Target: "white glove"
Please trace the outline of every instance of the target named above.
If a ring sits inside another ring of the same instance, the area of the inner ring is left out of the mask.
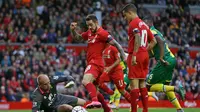
[[[70,88],[74,86],[75,84],[75,82],[73,81],[68,82],[65,86],[65,88]]]

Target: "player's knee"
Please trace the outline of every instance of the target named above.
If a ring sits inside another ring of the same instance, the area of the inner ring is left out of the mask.
[[[83,78],[82,83],[83,85],[87,85],[88,83],[92,83],[94,79],[92,75],[88,74],[85,74]]]
[[[83,79],[82,82],[82,83],[85,87],[89,82],[89,81]]]
[[[139,87],[139,80],[131,80],[130,82],[130,86],[131,90],[136,89],[140,88]]]
[[[140,81],[139,84],[140,89],[141,88],[145,88],[146,86],[145,81]]]
[[[57,112],[71,112],[73,108],[72,106],[65,104],[58,106],[57,110],[59,111]]]

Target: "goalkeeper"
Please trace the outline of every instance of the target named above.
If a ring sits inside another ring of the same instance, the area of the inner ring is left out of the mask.
[[[85,100],[72,96],[68,95],[58,94],[56,89],[56,85],[61,82],[67,82],[66,86],[65,86],[66,88],[70,87],[74,85],[74,79],[70,76],[61,77],[55,76],[53,78],[49,78],[47,75],[43,74],[42,74],[37,77],[37,80],[38,86],[34,91],[32,95],[33,101],[33,103],[32,112],[56,112],[56,111],[60,112],[67,111],[71,112],[73,106],[79,105],[83,106],[86,102]]]

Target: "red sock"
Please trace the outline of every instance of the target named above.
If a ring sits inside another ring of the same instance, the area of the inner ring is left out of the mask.
[[[143,112],[148,112],[148,93],[147,88],[140,88],[141,98],[143,106]]]
[[[96,88],[93,83],[88,83],[85,87],[87,90],[89,94],[91,99],[93,100],[91,101],[98,101],[97,96],[97,92]]]
[[[113,95],[115,93],[110,89],[103,83],[99,85],[99,88],[103,90],[105,92],[110,95]]]
[[[104,110],[104,112],[110,112],[110,109],[105,101],[105,100],[102,94],[100,93],[99,92],[97,96],[100,103],[101,103]]]
[[[130,94],[126,91],[125,91],[124,95],[123,95],[126,100],[130,103],[131,103],[131,98]]]
[[[139,89],[134,89],[132,90],[131,91],[131,112],[137,112],[137,106],[139,99]]]

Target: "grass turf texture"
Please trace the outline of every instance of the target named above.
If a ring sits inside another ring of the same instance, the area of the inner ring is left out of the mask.
[[[176,109],[172,108],[168,109],[169,108],[149,108],[149,112],[176,112]],[[200,108],[185,108],[184,111],[187,112],[200,112]],[[11,110],[13,111],[9,110],[0,110],[0,112],[32,112],[29,110]],[[88,112],[103,112],[103,110],[101,109],[89,109]],[[114,110],[114,112],[129,112],[129,109],[119,109],[118,111]],[[142,109],[138,109],[138,112],[142,112]]]

